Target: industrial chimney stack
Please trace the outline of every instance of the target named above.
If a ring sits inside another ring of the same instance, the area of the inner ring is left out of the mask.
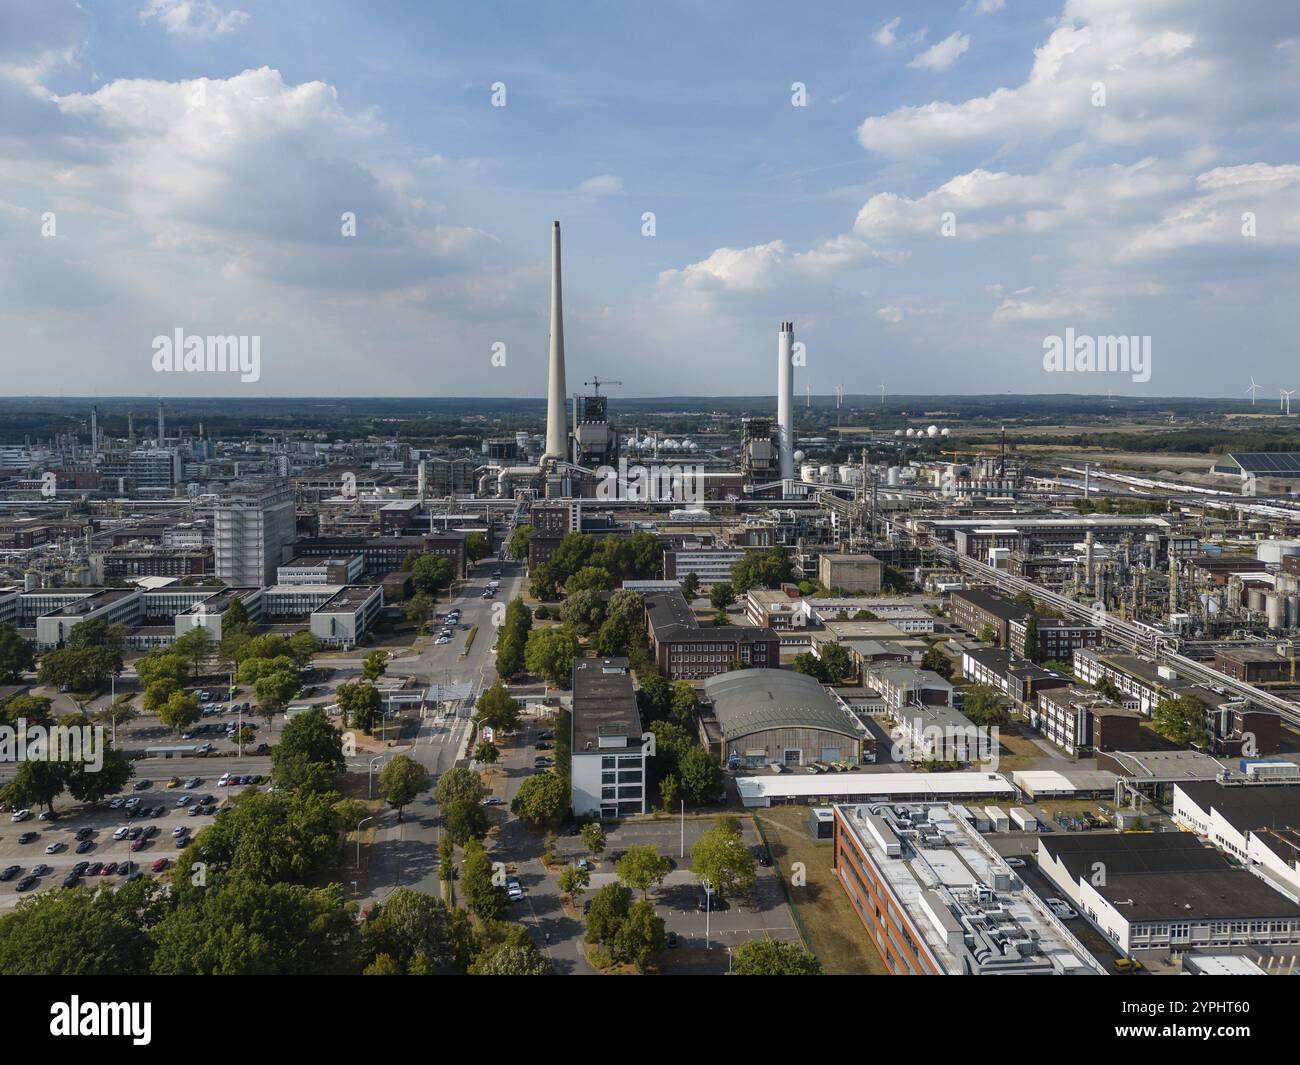
[[[778,348],[777,421],[779,440],[780,477],[785,480],[794,479],[793,374],[792,352],[793,346],[793,322],[783,322],[780,327]]]
[[[552,233],[552,268],[548,398],[545,458],[563,460],[567,458],[567,424],[562,302],[560,222],[554,221]]]

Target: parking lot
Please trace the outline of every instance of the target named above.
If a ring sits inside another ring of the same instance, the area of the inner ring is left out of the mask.
[[[655,963],[663,973],[724,972],[728,964],[727,950],[753,939],[771,938],[796,941],[800,940],[772,866],[757,865],[757,884],[752,900],[726,899],[723,907],[706,913],[698,907],[702,892],[690,868],[690,847],[715,824],[713,818],[691,818],[684,821],[667,819],[650,822],[624,823],[608,832],[605,854],[592,867],[590,894],[616,878],[615,863],[630,846],[656,844],[660,854],[671,857],[676,865],[661,887],[651,893],[658,915],[664,919],[666,930],[677,934],[679,947],[662,952]],[[557,850],[574,858],[585,853],[577,837],[561,837]],[[752,850],[760,844],[750,818],[740,818],[744,841]],[[685,837],[685,857],[681,857],[683,830]]]
[[[66,876],[81,862],[119,865],[129,861],[150,876],[153,863],[165,856],[171,865],[181,850],[173,830],[184,826],[191,840],[211,822],[216,813],[190,814],[203,796],[212,795],[211,810],[219,808],[229,797],[255,785],[217,787],[220,772],[206,773],[193,788],[166,788],[170,774],[144,772],[130,782],[120,797],[139,799],[138,809],[150,812],[125,817],[125,805],[114,810],[105,805],[92,811],[70,800],[55,803],[56,820],[42,821],[33,807],[30,819],[14,823],[11,810],[0,814],[0,871],[15,865],[22,870],[0,884],[0,911],[13,908],[23,897],[47,889],[60,889]],[[114,839],[115,832],[121,828],[140,829],[141,838],[152,828],[156,830],[140,849],[132,852],[132,838]],[[121,883],[122,875],[117,871],[109,875],[82,876],[80,884],[86,886]],[[48,868],[27,891],[17,891],[17,885],[33,868],[43,864]],[[36,838],[24,844],[18,841],[25,833],[38,833]],[[78,832],[88,828],[85,841],[77,839]],[[145,780],[149,785],[136,790],[132,785]],[[46,853],[50,845],[59,845],[55,854]],[[189,800],[182,806],[176,805],[182,796]],[[78,851],[88,841],[90,846]]]

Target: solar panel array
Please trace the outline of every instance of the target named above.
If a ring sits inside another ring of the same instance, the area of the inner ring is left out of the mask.
[[[1300,476],[1300,452],[1253,452],[1249,453],[1231,453],[1231,458],[1246,472],[1259,475],[1272,476]]]

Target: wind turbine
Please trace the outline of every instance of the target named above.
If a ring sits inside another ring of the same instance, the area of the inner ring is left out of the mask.
[[[1252,406],[1256,405],[1255,404],[1257,392],[1263,387],[1255,383],[1252,374],[1251,379],[1251,383],[1246,392],[1249,394],[1252,401]]]
[[[1287,416],[1291,415],[1290,406],[1290,399],[1298,389],[1286,390],[1280,390],[1282,408]]]

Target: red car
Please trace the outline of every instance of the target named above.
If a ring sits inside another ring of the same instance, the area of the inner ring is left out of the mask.
[[[154,873],[164,872],[170,863],[170,859],[164,856],[159,858],[152,864],[151,868]]]
[[[148,844],[148,840],[144,838],[140,838],[133,841],[130,848],[132,852],[137,852],[144,849]]]
[[[118,862],[109,862],[104,865],[100,875],[106,876],[113,875],[117,870],[118,866]]]

